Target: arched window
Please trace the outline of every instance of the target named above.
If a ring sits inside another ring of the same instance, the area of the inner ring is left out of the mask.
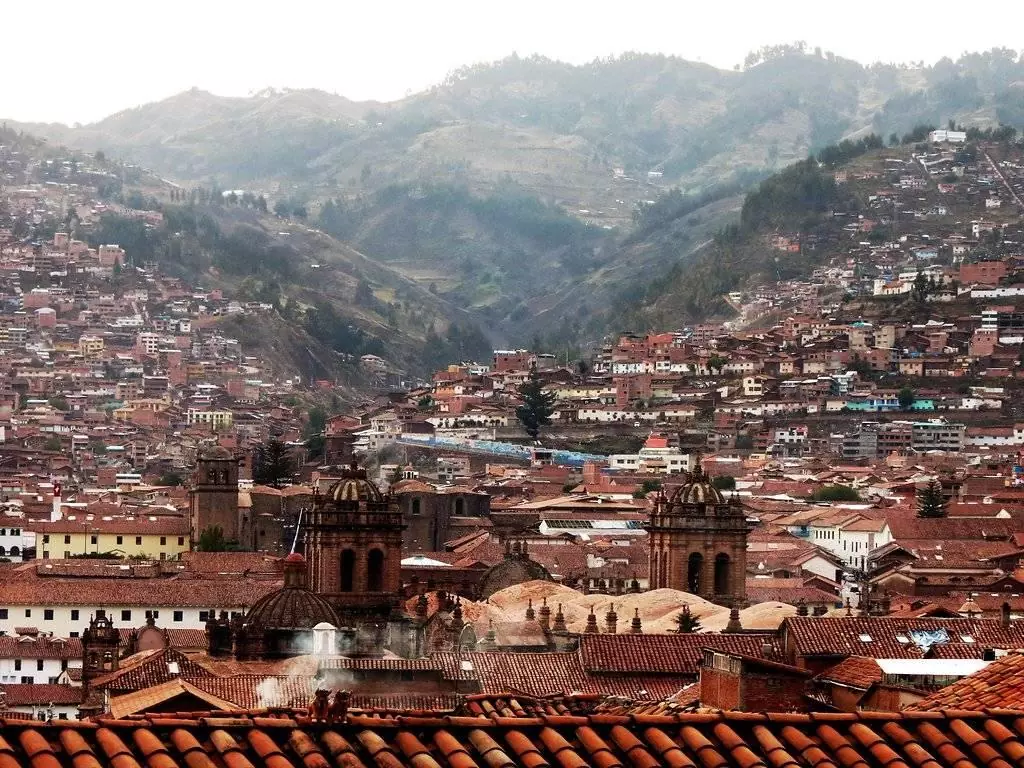
[[[10,550],[10,555],[15,556],[20,556],[21,552],[20,553],[20,548],[17,546],[12,546]]]
[[[687,578],[687,590],[692,593],[697,594],[701,593],[701,579],[703,567],[703,557],[699,552],[694,552],[688,557]]]
[[[463,498],[457,497],[455,500],[454,512],[455,516],[463,516],[465,512],[465,502]]]
[[[421,513],[421,499],[418,497],[412,499],[411,508],[411,516],[419,516]]]
[[[347,549],[341,553],[340,564],[340,592],[349,592],[353,591],[354,583],[355,559],[355,551]]]
[[[6,556],[6,548],[2,546],[0,546],[0,556]]]
[[[714,590],[717,595],[725,595],[730,594],[730,558],[726,553],[721,553],[716,556],[714,566]]]
[[[368,555],[367,566],[367,589],[371,592],[378,592],[383,591],[384,583],[384,570],[385,554],[379,549],[371,549]]]

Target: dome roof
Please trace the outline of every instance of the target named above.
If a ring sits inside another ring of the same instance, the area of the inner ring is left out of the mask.
[[[285,587],[261,598],[248,613],[244,620],[246,625],[257,625],[263,628],[312,628],[321,623],[325,622],[337,627],[340,623],[336,612],[323,598],[307,589],[300,587]]]
[[[714,486],[699,464],[689,475],[687,481],[676,489],[670,500],[672,504],[707,504],[716,505],[725,504],[726,500],[721,491]]]
[[[335,502],[361,502],[380,503],[384,502],[384,496],[378,487],[368,479],[365,470],[353,466],[343,472],[342,478],[331,486],[325,497]]]

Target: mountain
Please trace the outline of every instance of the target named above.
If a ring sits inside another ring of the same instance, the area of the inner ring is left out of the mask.
[[[28,126],[51,140],[139,164],[186,187],[245,189],[261,192],[282,206],[307,211],[316,226],[420,289],[421,295],[464,313],[492,339],[521,344],[539,334],[554,340],[599,333],[612,303],[635,300],[658,275],[677,276],[719,230],[739,216],[744,188],[843,138],[904,133],[920,123],[944,124],[949,119],[980,127],[1024,122],[1024,60],[1007,49],[943,60],[930,67],[861,64],[799,45],[770,47],[751,54],[745,67],[734,72],[660,55],[629,54],[576,67],[536,56],[459,69],[437,87],[392,103],[359,103],[316,90],[271,90],[246,98],[219,97],[196,89],[83,126]],[[645,210],[678,187],[687,211],[655,227]],[[707,311],[706,301],[696,301],[691,314]]]

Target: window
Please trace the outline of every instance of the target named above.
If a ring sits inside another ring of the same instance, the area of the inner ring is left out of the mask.
[[[173,612],[173,622],[179,622],[183,621],[183,611],[178,610]]]
[[[43,559],[49,559],[50,555],[49,551],[48,550],[44,550],[43,553]]]
[[[20,529],[16,528],[10,530],[10,535],[13,536],[18,536],[21,534]]]
[[[37,662],[37,671],[43,671],[44,667],[44,660],[42,659],[38,659]]]
[[[121,621],[131,621],[131,610],[126,609],[121,611]]]
[[[71,536],[69,535],[65,535],[64,538],[64,543],[66,544],[70,544],[71,542]]]
[[[72,638],[76,638],[80,637],[80,632],[76,631],[73,631],[69,633],[69,637]]]
[[[159,619],[159,610],[147,610],[145,613],[147,619],[151,618],[155,619]]]
[[[21,676],[21,684],[30,685],[34,683],[34,678],[31,676]]]
[[[868,634],[860,634],[858,639],[862,642],[872,642],[872,637]]]
[[[185,537],[181,536],[177,538],[177,543],[179,546],[183,546],[185,542],[184,543],[184,538]],[[260,531],[261,535],[265,535],[263,531]]]
[[[75,621],[79,620],[79,609],[71,609],[70,614],[70,616],[71,620]]]
[[[43,542],[44,544],[49,543],[49,536],[48,534],[44,534],[43,537]]]
[[[44,609],[44,620],[48,621],[52,621],[54,617],[54,613],[53,609]]]
[[[31,609],[25,609],[25,617],[27,618],[31,618],[32,613]]]
[[[69,550],[65,550],[64,553],[64,559],[70,559],[71,555],[70,551]]]
[[[8,618],[8,609],[6,608],[0,608],[0,620],[7,620]]]
[[[20,671],[22,667],[22,660],[20,659],[15,659],[14,662],[14,670],[16,671]]]
[[[164,546],[165,544],[166,546],[166,536],[161,536],[160,539],[160,545]]]
[[[119,545],[123,544],[123,536],[118,535],[116,538],[116,544]]]
[[[135,539],[135,544],[137,545],[141,545],[142,543],[142,537],[138,535]]]
[[[59,677],[50,676],[48,679],[49,684],[53,685],[58,683]]]
[[[98,542],[98,536],[94,534],[90,536],[90,543],[95,546]]]

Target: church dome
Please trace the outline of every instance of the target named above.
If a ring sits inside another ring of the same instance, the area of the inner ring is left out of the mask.
[[[340,622],[336,612],[324,599],[307,589],[300,587],[285,587],[261,598],[243,619],[247,625],[268,628],[282,628],[286,629],[311,628],[325,622],[337,627]]]
[[[354,466],[343,472],[342,478],[331,486],[326,495],[329,500],[336,502],[357,502],[384,503],[384,497],[379,488],[367,478],[366,471]]]
[[[725,504],[726,500],[721,491],[712,484],[711,480],[704,472],[699,464],[689,475],[686,482],[677,488],[669,500],[673,504],[705,504],[716,505]]]
[[[306,563],[304,558],[299,553],[291,553],[284,559],[285,587],[260,598],[245,617],[245,624],[265,628],[311,628],[325,622],[337,627],[340,623],[336,612],[325,600],[305,586]]]

